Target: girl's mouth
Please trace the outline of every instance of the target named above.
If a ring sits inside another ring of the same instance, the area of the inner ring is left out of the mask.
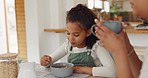
[[[72,47],[74,45],[76,44],[73,42],[71,42]]]
[[[71,41],[71,45],[74,45],[76,43],[72,42]]]

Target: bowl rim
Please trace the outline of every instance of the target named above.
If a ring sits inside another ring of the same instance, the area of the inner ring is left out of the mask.
[[[53,67],[53,65],[60,64],[67,64],[71,66],[68,68],[71,68],[75,65],[72,63],[62,62],[58,62],[56,63],[51,64],[51,66],[49,67],[54,68],[59,68],[57,67]]]

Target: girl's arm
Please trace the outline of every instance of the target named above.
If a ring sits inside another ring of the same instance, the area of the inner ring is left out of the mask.
[[[63,57],[67,54],[67,50],[68,46],[69,45],[67,39],[58,49],[53,52],[50,56],[52,59],[52,63],[56,62],[57,61]]]
[[[100,61],[102,65],[103,66],[97,67],[93,67],[92,70],[92,75],[95,76],[110,77],[116,77],[116,74],[115,63],[109,52],[99,45],[96,47],[96,48],[95,52],[97,56],[97,57]],[[94,61],[99,61],[97,60],[96,60]]]
[[[92,76],[92,67],[82,66],[75,66],[74,68],[73,66],[74,72],[74,73],[85,74],[89,74],[87,75]]]

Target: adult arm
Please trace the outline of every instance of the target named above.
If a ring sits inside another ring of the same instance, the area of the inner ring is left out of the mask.
[[[131,70],[132,70],[132,75],[133,73],[134,78],[139,78],[141,68],[142,64],[142,62],[138,57],[133,47],[130,42],[128,37],[126,31],[121,31],[121,33],[119,34],[122,38],[123,36],[124,41],[126,45],[128,57]]]
[[[132,73],[134,77],[135,78],[139,78],[140,72],[142,66],[142,62],[138,57],[134,49],[130,43],[129,40],[125,43],[127,44],[128,56],[130,67],[132,71]],[[129,38],[123,37],[126,38],[125,40]],[[126,36],[126,33],[125,34]]]
[[[100,22],[95,20],[96,24],[97,22],[98,27],[94,28],[96,29],[96,36],[100,39],[101,45],[101,46],[105,48],[114,55],[113,56],[113,57],[116,64],[117,76],[119,78],[133,78],[132,69],[131,71],[129,60],[127,55],[128,51],[127,53],[127,47],[123,38],[124,37],[119,36],[121,35],[116,34],[105,26],[100,23]]]

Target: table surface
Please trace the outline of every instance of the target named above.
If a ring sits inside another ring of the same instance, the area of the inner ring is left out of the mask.
[[[53,76],[50,70],[50,69],[40,65],[36,65],[35,68],[37,74],[37,78],[58,78],[54,76]],[[74,74],[76,73],[72,74],[72,76],[66,77],[63,78],[85,78],[89,76],[90,75],[82,74]]]

